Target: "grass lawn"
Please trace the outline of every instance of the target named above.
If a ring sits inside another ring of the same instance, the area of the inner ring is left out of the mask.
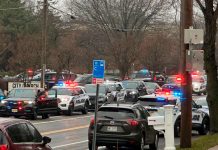
[[[213,147],[217,145],[218,145],[218,134],[213,134],[215,135],[209,135],[203,136],[193,141],[192,142],[192,148],[188,148],[184,149],[179,148],[179,146],[176,147],[177,150],[208,150],[208,149]]]

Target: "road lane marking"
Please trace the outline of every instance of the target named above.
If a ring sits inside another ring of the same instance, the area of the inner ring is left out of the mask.
[[[50,123],[63,121],[72,120],[80,119],[92,117],[94,115],[90,115],[81,117],[71,118],[62,119],[58,120],[48,121],[43,122],[33,123],[31,124],[37,125],[41,124],[45,124]]]
[[[67,144],[55,146],[51,148],[54,149],[55,149],[63,147],[70,146],[74,145],[88,142],[88,140],[84,140],[86,141],[81,141]]]
[[[90,126],[88,125],[85,125],[81,126],[70,128],[58,130],[56,130],[44,132],[40,133],[43,135],[46,135],[55,134],[63,132],[71,131],[80,129],[87,128]]]

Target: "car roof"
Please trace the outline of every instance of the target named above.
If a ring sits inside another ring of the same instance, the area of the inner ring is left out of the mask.
[[[21,87],[19,88],[12,88],[15,89],[25,89],[23,90],[28,89],[29,89],[36,90],[34,89],[39,90],[45,90],[43,88],[33,87]]]
[[[137,103],[136,104],[130,103],[118,103],[120,104],[114,103],[107,103],[103,104],[100,108],[118,108],[131,109],[135,107],[136,106],[141,105]]]
[[[19,123],[29,123],[29,121],[22,119],[8,118],[0,118],[0,126],[5,128],[5,127]]]

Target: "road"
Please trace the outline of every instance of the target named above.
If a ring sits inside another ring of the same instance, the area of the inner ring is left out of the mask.
[[[87,138],[88,128],[91,116],[92,118],[93,116],[93,112],[90,112],[86,115],[81,115],[81,113],[76,113],[71,116],[53,116],[48,119],[44,120],[42,120],[39,115],[38,120],[32,121],[31,121],[40,132],[42,135],[51,137],[52,139],[52,143],[51,141],[50,145],[53,149],[62,150],[88,150],[88,142]],[[159,150],[163,150],[164,148],[164,137],[160,137],[159,144]],[[175,138],[175,144],[179,146],[179,138]],[[195,133],[193,133],[193,138],[195,138],[200,137]],[[100,150],[106,150],[106,148],[102,147],[101,146]],[[194,96],[195,100],[196,99],[200,96]],[[147,146],[146,149],[148,149]]]

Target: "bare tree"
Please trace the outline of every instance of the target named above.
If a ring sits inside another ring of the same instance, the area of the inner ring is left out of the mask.
[[[217,69],[217,65],[215,57],[216,43],[215,45],[216,38],[217,28],[218,6],[218,1],[216,0],[196,0],[196,1],[200,8],[204,16],[205,24],[205,31],[203,47],[204,53],[205,70],[207,75],[208,80],[207,81],[207,93],[208,93],[207,97],[207,101],[209,106],[210,120],[210,132],[213,133],[217,133],[218,131],[218,116],[217,118],[218,110],[218,88]]]
[[[113,57],[116,64],[121,73],[121,76],[123,79],[130,69],[132,64],[138,57],[140,44],[142,43],[144,34],[148,26],[152,23],[154,23],[154,20],[160,17],[161,12],[166,9],[166,7],[169,3],[165,0],[104,0],[69,0],[71,4],[74,14],[87,21],[104,32],[107,37],[107,41],[109,46],[110,51],[108,53]]]

